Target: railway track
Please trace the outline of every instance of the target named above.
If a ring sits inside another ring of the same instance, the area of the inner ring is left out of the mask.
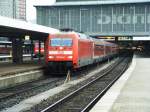
[[[53,83],[59,80],[57,79],[53,78],[55,79],[50,79],[52,80],[48,79],[45,79],[44,81],[44,79],[38,82],[39,81],[36,81],[20,85],[16,86],[16,87],[4,89],[0,91],[0,101],[5,99],[8,98],[12,97],[19,94],[23,93],[27,91],[29,91],[33,89],[36,89],[40,87],[44,86],[48,84]]]
[[[85,85],[72,92],[66,96],[54,103],[42,110],[41,112],[86,112],[90,110],[93,106],[106,92],[114,83],[123,73],[128,67],[130,62],[131,58],[128,57],[128,58],[121,59],[118,63],[116,63],[108,68],[104,73],[100,75],[96,78],[89,82]]]
[[[44,77],[46,78],[42,78],[42,79],[27,83],[13,87],[8,88],[1,90],[0,91],[0,110],[4,109],[5,108],[13,105],[17,103],[22,100],[37,94],[38,93],[45,91],[48,89],[53,88],[57,86],[62,83],[63,83],[63,82],[65,78],[65,77],[60,78]]]
[[[65,79],[65,75],[64,77],[44,77],[38,80],[34,81],[19,85],[12,87],[7,88],[5,89],[1,89],[0,92],[0,111],[4,109],[12,106],[27,98],[28,98],[37,94],[53,88],[60,85],[64,83]],[[79,79],[78,78],[83,76],[82,74],[86,75],[86,73],[87,73],[93,70],[93,69],[96,69],[96,67],[94,68],[94,67],[85,71],[84,69],[78,73],[78,72],[73,74],[75,75],[72,77],[72,81],[73,80]],[[106,63],[104,63],[99,66],[102,66]]]

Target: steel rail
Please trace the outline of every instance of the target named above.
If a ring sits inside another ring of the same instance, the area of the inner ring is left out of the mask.
[[[56,79],[49,82],[45,83],[43,83],[43,84],[32,87],[25,89],[19,91],[18,89],[18,91],[6,96],[0,97],[0,103],[3,99],[4,100],[8,98],[10,98],[22,93],[35,89],[39,88],[48,84],[56,82],[60,80],[61,79]],[[23,84],[22,86],[26,85],[27,84]],[[7,94],[7,92],[2,92],[5,93]],[[29,84],[31,83],[33,82],[29,82]],[[8,87],[8,89],[9,89],[9,88]],[[1,91],[2,91],[2,90],[1,89]],[[4,91],[5,91],[5,90],[4,89]],[[0,91],[0,93],[1,93],[1,92]]]
[[[115,63],[116,64],[112,66],[111,64],[111,68],[108,68],[110,69],[104,72],[106,73],[104,73],[100,76],[95,79],[94,79],[85,85],[81,87],[75,91],[72,92],[66,96],[54,103],[41,111],[42,112],[48,112],[54,109],[61,104],[62,104],[75,95],[79,92],[83,90],[85,88],[94,83],[98,80],[100,79],[109,73],[117,66],[121,63],[123,59],[119,60],[119,61]],[[98,74],[100,73],[97,73],[94,75]]]
[[[104,88],[102,92],[100,92],[88,105],[80,112],[86,112],[90,111],[93,107],[102,97],[107,91],[108,89],[109,91],[109,89],[121,76],[126,70],[128,68],[129,64],[130,63],[126,63],[125,67],[123,69],[117,77],[113,80],[112,80],[110,84]]]

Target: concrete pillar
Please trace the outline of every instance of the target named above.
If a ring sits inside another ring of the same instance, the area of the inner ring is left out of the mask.
[[[115,37],[115,43],[118,43],[118,37]]]
[[[12,41],[12,59],[13,63],[22,63],[23,61],[23,47],[22,49],[23,42],[21,38],[13,38]]]
[[[47,43],[47,40],[44,40],[44,60],[46,57],[46,47],[45,47]]]
[[[33,61],[34,48],[33,40],[31,38],[31,44],[30,48],[31,52],[31,60]]]
[[[38,46],[39,49],[39,63],[41,60],[41,41],[39,39],[39,45],[38,43],[39,47]]]

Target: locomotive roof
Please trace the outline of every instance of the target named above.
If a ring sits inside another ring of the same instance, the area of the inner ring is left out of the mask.
[[[56,34],[74,34],[79,35],[77,36],[81,39],[87,39],[95,42],[96,44],[108,46],[116,46],[116,44],[112,43],[99,39],[93,38],[83,33],[81,33],[73,31],[66,31],[68,32],[64,31],[60,31],[60,32]]]
[[[96,44],[108,46],[116,46],[116,44],[114,43],[108,42],[104,40],[100,39],[97,39],[93,38],[93,39]]]
[[[88,39],[93,40],[91,37],[83,33],[72,31],[66,31],[68,32],[64,31],[60,31],[60,32],[56,34],[74,34],[79,35],[77,36],[81,39]]]

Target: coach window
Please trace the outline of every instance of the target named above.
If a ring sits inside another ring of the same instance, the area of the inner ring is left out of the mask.
[[[73,41],[72,40],[71,38],[55,38],[50,40],[52,41],[50,42],[51,46],[72,46]]]

